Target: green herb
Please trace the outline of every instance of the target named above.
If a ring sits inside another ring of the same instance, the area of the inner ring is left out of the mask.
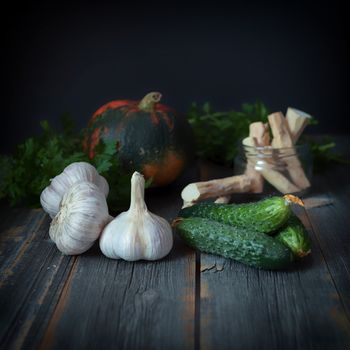
[[[333,138],[329,136],[325,136],[317,140],[310,137],[304,136],[302,140],[309,144],[313,157],[315,169],[316,172],[320,172],[325,170],[330,163],[338,163],[349,164],[350,162],[344,158],[344,156],[342,153],[335,150],[336,144],[333,139]]]
[[[214,111],[209,102],[200,107],[195,103],[193,103],[188,113],[188,119],[193,129],[195,135],[196,149],[197,156],[219,163],[227,165],[232,165],[234,157],[236,156],[238,149],[238,142],[249,134],[249,126],[251,122],[260,121],[266,122],[268,113],[266,106],[261,102],[257,102],[254,104],[243,104],[240,111],[233,110],[224,112]]]
[[[117,155],[117,150],[115,146],[115,142],[111,141],[105,143],[101,139],[99,144],[95,149],[95,155],[94,159],[90,161],[101,175],[105,177],[109,185],[109,190],[108,201],[109,209],[115,212],[118,211],[125,210],[130,203],[130,193],[131,187],[130,180],[132,174],[124,171]],[[146,185],[146,189],[150,184],[149,180]]]
[[[252,104],[243,104],[240,111],[233,110],[227,111],[215,111],[207,101],[202,107],[193,102],[188,114],[188,119],[194,131],[197,156],[214,162],[228,166],[232,166],[234,159],[238,152],[240,141],[249,135],[249,125],[253,122],[259,121],[266,122],[270,110],[261,102],[259,101]],[[345,162],[343,156],[334,150],[336,144],[330,137],[315,141],[311,138],[303,138],[310,146],[314,159],[316,170],[320,170],[325,165],[331,162]],[[317,125],[318,121],[314,118],[312,118],[309,125]]]
[[[111,210],[117,210],[124,209],[129,202],[130,190],[130,174],[126,174],[122,169],[117,156],[117,151],[114,142],[106,143],[101,142],[96,149],[96,157],[92,160],[89,159],[82,149],[83,132],[79,133],[74,133],[74,124],[71,119],[66,115],[61,118],[62,128],[63,132],[56,132],[49,124],[47,120],[40,123],[42,130],[41,136],[29,138],[17,147],[16,153],[12,156],[0,156],[0,198],[4,199],[13,205],[20,204],[32,206],[38,206],[40,194],[45,187],[49,185],[50,179],[62,172],[64,168],[72,162],[83,161],[90,162],[96,167],[100,174],[106,177],[110,187],[110,193],[108,199]]]

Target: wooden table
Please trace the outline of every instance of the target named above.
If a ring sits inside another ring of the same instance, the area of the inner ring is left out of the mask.
[[[339,165],[314,178],[311,196],[325,198],[334,202],[330,205],[298,211],[312,238],[312,255],[288,271],[266,271],[250,268],[233,261],[205,254],[196,253],[176,238],[174,248],[169,256],[159,262],[126,262],[107,259],[101,253],[97,245],[81,256],[63,256],[49,239],[48,230],[50,219],[40,208],[35,210],[2,208],[0,224],[1,237],[0,315],[0,347],[19,349],[183,349],[350,349],[350,206],[349,165]],[[179,184],[166,191],[155,191],[148,196],[149,209],[169,219],[174,218],[181,205],[179,191],[183,184]],[[350,149],[348,140],[344,137],[340,143],[346,149]],[[213,174],[202,172],[202,178]]]

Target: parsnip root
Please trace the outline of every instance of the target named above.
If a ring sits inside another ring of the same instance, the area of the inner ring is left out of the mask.
[[[268,118],[273,136],[272,145],[275,148],[291,148],[291,154],[295,154],[295,150],[293,148],[293,141],[289,131],[289,128],[286,120],[281,112],[277,112],[269,115]],[[309,187],[310,183],[306,176],[299,160],[297,156],[291,155],[282,159],[286,162],[286,166],[289,173],[291,179],[296,186],[301,190]],[[291,192],[287,190],[281,193]]]
[[[286,119],[291,137],[294,144],[296,143],[304,129],[308,125],[311,118],[312,117],[308,114],[302,111],[289,107],[286,114]]]
[[[213,198],[224,196],[234,193],[240,193],[249,192],[251,184],[251,180],[249,176],[245,175],[239,175],[220,179],[216,179],[208,181],[202,182],[192,183],[186,186],[183,190],[181,194],[184,204],[188,204],[199,201],[204,199]]]
[[[220,204],[225,204],[229,203],[231,199],[231,195],[224,195],[226,196],[221,196],[216,199],[215,202],[215,203]]]

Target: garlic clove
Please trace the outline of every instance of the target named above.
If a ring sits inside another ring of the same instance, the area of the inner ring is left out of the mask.
[[[41,205],[45,212],[49,214],[52,219],[58,212],[59,210],[59,205],[62,199],[62,194],[55,190],[57,186],[50,186],[46,187],[41,194],[40,199]]]
[[[100,247],[102,251],[107,257],[115,259],[122,259],[130,261],[138,260],[142,258],[142,253],[140,241],[133,224],[126,212],[125,212],[118,215],[118,220],[114,220],[107,225],[101,236],[100,241]],[[113,235],[113,241],[110,237]],[[123,249],[119,249],[122,245]],[[126,227],[128,228],[126,231]]]
[[[169,223],[163,218],[149,212],[150,218],[145,221],[144,225],[157,226],[159,230],[156,230],[154,235],[146,235],[145,237],[147,240],[143,254],[146,260],[155,260],[160,259],[166,256],[170,251],[173,245],[173,238],[172,229]]]
[[[145,182],[143,176],[136,172],[132,175],[131,184],[131,202],[129,210],[120,214],[105,227],[100,238],[100,248],[104,255],[110,258],[117,259],[123,259],[128,261],[147,260],[157,260],[162,258],[169,253],[173,245],[173,236],[170,224],[163,218],[154,214],[149,212],[144,201],[144,186]]]
[[[105,195],[107,197],[109,191],[109,187],[107,182],[104,177],[99,174],[94,166],[89,163],[83,162],[76,162],[69,165],[64,169],[63,173],[67,175],[70,182],[72,184],[79,181],[86,181],[91,182],[96,184]]]
[[[73,184],[67,192],[63,196],[59,211],[52,221],[50,226],[49,233],[51,239],[55,242],[58,249],[65,255],[74,255],[83,253],[91,247],[99,236],[104,227],[110,220],[105,196],[96,185],[90,182],[83,181],[78,183]]]
[[[106,198],[109,192],[109,187],[107,181],[103,176],[99,175],[95,167],[88,163],[84,162],[75,162],[66,167],[63,172],[51,180],[51,184],[43,190],[40,197],[40,201],[43,208],[52,218],[58,213],[61,201],[64,195],[70,187],[72,185],[77,182],[86,181],[93,183],[104,193]]]

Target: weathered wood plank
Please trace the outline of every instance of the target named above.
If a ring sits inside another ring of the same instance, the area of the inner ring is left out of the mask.
[[[28,338],[36,337],[43,333],[45,323],[55,304],[55,298],[58,294],[70,263],[70,258],[62,256],[48,237],[48,231],[49,217],[40,210],[26,210],[26,214],[19,216],[15,226],[10,221],[11,227],[4,230],[1,234],[6,259],[1,266],[0,295],[0,347],[19,349],[24,345]]]
[[[350,320],[350,241],[349,231],[350,223],[349,211],[350,185],[348,175],[350,171],[350,166],[333,166],[331,170],[323,174],[323,180],[319,181],[316,192],[328,196],[333,204],[326,206],[308,210],[308,215],[319,244],[323,255],[326,259],[327,265],[337,289],[339,297],[345,308],[348,320]]]
[[[11,258],[15,258],[16,254],[16,250],[20,249],[21,245],[26,239],[25,232],[26,234],[26,229],[30,229],[30,225],[34,225],[34,218],[36,214],[36,211],[25,209],[14,208],[10,208],[6,207],[1,209],[0,232],[0,272],[3,279],[3,270],[12,262]]]
[[[257,270],[232,261],[204,254],[201,255],[201,272],[200,295],[201,299],[200,318],[200,341],[201,349],[315,349],[343,349],[350,346],[350,325],[326,264],[319,249],[317,240],[314,234],[310,232],[312,241],[312,256],[310,256],[290,270],[277,272]],[[310,231],[310,226],[304,214],[302,219]]]
[[[143,262],[132,263],[112,260],[103,257],[97,247],[78,258],[76,264],[59,300],[41,344],[41,349],[62,349],[91,348],[108,349],[112,348],[123,349],[192,349],[194,342],[194,266],[193,255],[186,249],[177,244],[177,249],[172,252],[170,256],[161,261],[151,263]]]
[[[110,260],[103,257],[97,246],[89,252],[77,258],[63,257],[47,238],[48,223],[44,216],[44,222],[37,218],[31,232],[26,237],[31,240],[25,253],[21,254],[21,261],[0,289],[1,304],[2,346],[18,348],[22,346],[30,348],[35,347],[39,344],[46,325],[50,321],[43,343],[45,347],[53,340],[59,340],[52,347],[60,347],[63,342],[68,349],[75,343],[77,348],[81,341],[77,328],[83,331],[81,335],[86,341],[86,348],[93,344],[100,347],[110,348],[116,338],[126,348],[143,348],[149,344],[149,348],[177,348],[192,348],[194,343],[194,306],[195,254],[176,240],[175,249],[168,258],[156,263],[139,262],[135,264]],[[65,306],[72,284],[77,288],[78,293],[69,308],[65,311]],[[84,319],[86,310],[90,312],[87,322],[92,328],[88,332],[93,340],[86,336],[86,328],[77,320]],[[62,314],[77,323],[73,328],[69,322],[60,323]],[[56,336],[55,325],[61,325],[62,334]],[[88,308],[80,302],[82,298],[88,303]],[[91,293],[90,297],[83,295],[85,290]],[[72,310],[76,318],[69,315]],[[97,322],[92,323],[89,317]],[[107,321],[106,327],[102,324]]]

